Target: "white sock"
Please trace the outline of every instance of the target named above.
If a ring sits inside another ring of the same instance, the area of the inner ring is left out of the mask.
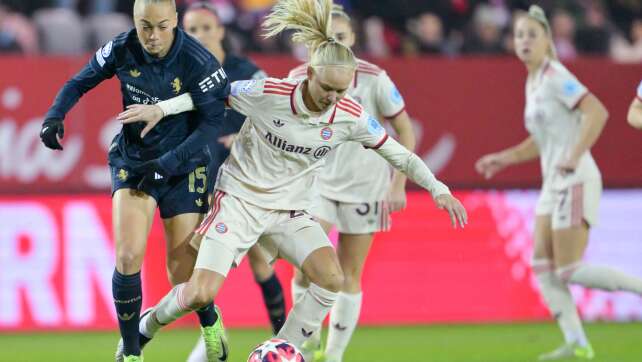
[[[186,282],[173,287],[154,308],[153,312],[147,315],[153,318],[147,318],[153,321],[162,326],[166,325],[174,321],[192,311],[185,303],[185,298],[183,295],[183,291],[185,288]],[[157,332],[151,328],[146,331],[153,334]],[[153,327],[152,323],[149,327]]]
[[[578,284],[586,287],[606,290],[611,291],[627,291],[642,295],[642,279],[625,273],[610,267],[598,265],[593,265],[579,262],[574,264],[557,269],[558,276],[564,281],[569,283]]]
[[[296,279],[292,277],[291,284],[292,304],[294,305],[305,293],[307,290],[307,288],[300,285],[294,280]]]
[[[552,261],[545,259],[538,259],[533,261],[532,267],[540,287],[540,291],[550,312],[557,321],[558,325],[562,331],[566,343],[577,343],[581,346],[588,346],[588,341],[578,314],[576,306],[568,286],[561,281],[553,270],[553,265]]]
[[[325,352],[328,357],[334,361],[341,361],[344,353],[348,345],[354,331],[357,325],[360,313],[362,301],[362,293],[350,294],[344,292],[340,292],[336,302],[332,308],[330,315],[330,323],[328,336],[328,340]]]
[[[206,346],[202,335],[198,339],[197,344],[196,344],[188,357],[187,362],[207,362]]]
[[[315,284],[311,283],[305,294],[295,303],[289,313],[284,325],[276,337],[287,340],[300,349],[305,341],[311,336],[314,331],[319,329],[319,327],[337,298],[337,293],[322,288]]]

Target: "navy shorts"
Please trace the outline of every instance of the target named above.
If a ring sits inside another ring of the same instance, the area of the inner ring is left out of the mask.
[[[208,175],[206,166],[202,166],[187,174],[174,176],[169,179],[167,183],[160,185],[146,185],[142,191],[154,198],[157,202],[161,218],[170,218],[181,214],[190,213],[199,213],[203,214],[207,213],[209,207],[207,195]],[[118,152],[112,152],[109,159],[111,179],[112,196],[117,190],[125,188],[136,189],[143,176],[133,172],[118,156]]]

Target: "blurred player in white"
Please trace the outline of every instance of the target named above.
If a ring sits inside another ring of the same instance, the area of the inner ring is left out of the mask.
[[[286,29],[294,29],[293,41],[305,43],[313,51],[306,79],[298,81],[290,79],[281,80],[273,78],[235,82],[228,103],[231,108],[248,117],[232,147],[231,154],[222,167],[217,181],[213,208],[195,233],[203,237],[192,277],[189,282],[176,286],[140,323],[146,335],[153,335],[158,329],[215,298],[231,267],[238,265],[248,249],[258,241],[269,261],[281,256],[303,271],[311,283],[304,295],[295,303],[277,337],[285,339],[299,347],[321,323],[335,302],[344,283],[343,273],[336,254],[323,230],[316,220],[307,213],[316,197],[315,181],[329,152],[345,142],[353,141],[372,149],[419,185],[430,191],[437,206],[448,211],[453,227],[467,224],[466,211],[445,185],[437,180],[420,158],[388,136],[384,128],[346,93],[351,84],[358,64],[351,50],[331,37],[330,28],[332,0],[280,0],[265,21],[268,37],[274,36]],[[166,115],[192,110],[190,95],[154,105],[139,105],[140,115],[124,122],[148,121],[153,124],[159,119],[145,115],[155,113],[154,107],[160,107]]]
[[[362,301],[361,279],[365,261],[373,240],[373,232],[388,231],[391,225],[389,213],[403,209],[406,205],[405,185],[407,177],[401,172],[395,171],[393,175],[390,165],[372,150],[366,149],[358,142],[349,142],[341,145],[328,156],[323,172],[319,175],[318,186],[320,195],[310,213],[318,218],[327,234],[335,225],[339,233],[337,253],[344,275],[344,283],[330,314],[330,324],[325,353],[318,352],[316,358],[334,362],[341,360],[358,322]],[[356,101],[370,114],[381,120],[388,120],[398,136],[400,144],[412,151],[415,146],[415,136],[402,96],[384,70],[361,59],[357,59],[357,68],[351,85],[347,92]],[[355,44],[355,36],[349,16],[338,5],[333,8],[331,32],[336,41],[350,48]],[[292,283],[293,300],[300,298],[305,292],[309,282],[298,269]],[[304,356],[311,360],[314,352],[320,348],[320,332],[318,329],[303,347]],[[299,79],[306,78],[309,64],[305,63],[292,70],[288,77]],[[345,101],[348,110],[359,106]]]
[[[592,94],[557,60],[548,22],[542,8],[532,5],[528,13],[518,17],[515,24],[514,35],[516,54],[527,68],[525,124],[530,136],[520,144],[502,151],[483,156],[475,165],[476,169],[488,179],[503,168],[539,157],[543,176],[543,185],[536,207],[533,268],[540,286],[541,293],[552,314],[556,318],[565,338],[565,344],[553,351],[540,356],[540,360],[552,360],[572,357],[592,359],[594,354],[581,324],[568,284],[572,283],[612,291],[624,290],[642,294],[642,280],[607,267],[583,263],[582,258],[587,245],[590,227],[596,224],[598,217],[598,206],[602,189],[601,174],[589,150],[598,138],[609,115],[600,101]]]
[[[633,127],[642,130],[642,80],[638,86],[636,96],[632,101],[628,111],[627,119],[629,124]]]

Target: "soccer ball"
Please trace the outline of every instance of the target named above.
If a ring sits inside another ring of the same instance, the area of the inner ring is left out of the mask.
[[[259,345],[253,350],[248,358],[248,362],[305,362],[302,354],[294,345],[283,339],[275,338],[268,340]]]

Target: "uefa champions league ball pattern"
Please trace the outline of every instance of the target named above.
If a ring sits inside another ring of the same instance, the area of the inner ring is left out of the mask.
[[[305,361],[301,353],[294,345],[283,339],[273,338],[258,345],[250,355],[247,362],[305,362]]]

